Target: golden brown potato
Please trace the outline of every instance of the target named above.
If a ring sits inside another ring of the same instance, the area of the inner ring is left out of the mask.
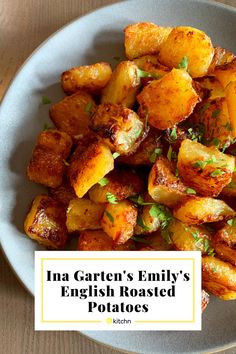
[[[101,228],[100,222],[103,215],[105,209],[105,205],[95,203],[88,199],[83,198],[83,199],[76,198],[76,199],[71,200],[67,209],[67,214],[66,225],[69,233],[70,232],[86,230],[95,230]]]
[[[137,209],[134,204],[126,200],[124,200],[112,205],[111,203],[107,204],[101,223],[103,230],[112,238],[115,243],[120,244],[124,244],[133,236],[134,230],[135,224],[136,226],[137,214],[138,214]]]
[[[33,202],[30,210],[25,220],[24,225],[24,229],[26,234],[32,239],[36,241],[40,244],[51,249],[57,249],[64,248],[68,235],[66,227],[66,213],[65,209],[59,202],[54,200],[46,195],[40,195],[35,198]]]
[[[118,251],[128,251],[135,250],[135,242],[131,239],[126,242],[126,243],[122,245],[118,245],[114,244],[114,243],[111,237],[110,237],[104,232],[100,230],[94,231],[87,230],[81,232],[78,241],[78,250],[81,251],[113,251],[111,250]]]
[[[183,58],[187,58],[188,64],[188,71],[193,78],[198,77],[206,75],[213,58],[214,54],[214,49],[212,45],[211,40],[204,32],[198,29],[191,27],[180,26],[173,29],[166,40],[162,45],[160,50],[159,57],[160,62],[168,67],[173,68],[173,67],[177,68],[180,64]]]
[[[115,199],[119,201],[143,192],[144,190],[144,183],[142,179],[138,175],[135,171],[127,170],[121,168],[117,168],[111,172],[102,179],[99,183],[92,187],[89,191],[89,198],[96,203],[108,203],[107,195],[114,195]]]
[[[200,99],[192,86],[192,80],[188,73],[183,70],[173,69],[170,73],[166,74],[162,79],[152,81],[149,85],[145,87],[137,97],[138,101],[141,106],[142,115],[148,114],[149,124],[158,129],[163,130],[170,128],[187,118],[192,113],[195,106]]]
[[[202,312],[205,310],[209,302],[210,298],[208,293],[204,290],[202,290],[201,295],[202,293],[201,300],[201,306]]]
[[[234,158],[221,152],[216,147],[207,147],[197,142],[187,139],[182,142],[179,152],[177,166],[180,175],[187,185],[195,189],[199,193],[205,196],[217,196],[226,185],[231,182],[235,164]]]
[[[236,78],[235,76],[235,81],[231,82],[227,85],[225,89],[226,99],[227,104],[228,108],[229,116],[230,120],[229,129],[231,129],[232,133],[232,135],[235,139],[236,135]]]
[[[153,128],[149,130],[147,137],[142,141],[137,150],[133,153],[127,156],[121,156],[116,160],[119,162],[131,165],[152,165],[155,161],[158,156],[162,153],[162,150],[160,138],[160,132],[159,132]]]
[[[199,83],[202,88],[210,91],[209,94],[209,98],[208,98],[211,102],[211,100],[215,100],[216,98],[220,98],[225,97],[225,94],[223,86],[221,84],[215,77],[211,76],[206,76],[199,78],[197,80],[193,81]]]
[[[134,234],[137,235],[144,234],[148,234],[152,233],[156,231],[160,228],[161,222],[160,224],[160,220],[156,215],[152,215],[152,213],[150,211],[152,207],[151,205],[145,205],[138,214],[137,223],[134,230]]]
[[[235,198],[236,196],[236,171],[234,171],[231,182],[225,187],[223,189],[221,193],[222,196],[230,197]],[[235,166],[236,164],[236,159],[234,156],[235,160]]]
[[[65,171],[65,165],[64,160],[69,155],[72,144],[70,136],[63,132],[52,129],[48,130],[40,133],[37,142],[37,144],[33,152],[33,154],[29,164],[27,168],[27,176],[31,181],[45,185],[49,187],[56,188],[62,183],[63,175]]]
[[[92,94],[99,94],[101,91],[107,84],[110,79],[112,74],[112,70],[110,64],[105,62],[101,62],[90,65],[75,67],[67,71],[63,72],[61,78],[61,82],[62,88],[66,94],[70,95],[80,90],[84,90]]]
[[[236,299],[236,268],[230,264],[222,261],[215,257],[206,256],[202,258],[202,273],[203,287],[216,296],[224,300],[231,300]]]
[[[169,207],[173,207],[179,203],[187,194],[188,188],[180,179],[180,178],[175,176],[175,171],[171,163],[167,158],[163,157],[159,157],[154,164],[150,172],[148,180],[148,192],[151,197],[157,202],[165,205]]]
[[[215,47],[214,50],[214,56],[212,60],[211,64],[208,70],[208,73],[212,73],[216,68],[217,66],[224,65],[231,62],[235,57],[233,53],[223,48],[219,47]]]
[[[211,235],[209,231],[203,226],[190,226],[176,219],[173,219],[168,228],[168,230],[171,235],[171,239],[175,248],[176,249],[182,251],[200,251],[204,254],[211,253],[213,250],[211,244]]]
[[[191,225],[205,223],[215,222],[230,219],[236,215],[236,212],[232,209],[222,200],[204,197],[186,197],[186,199],[181,202],[174,210],[173,213],[176,218],[185,223]]]
[[[59,102],[51,106],[50,111],[50,117],[57,128],[58,129],[63,131],[73,137],[84,134],[88,133],[88,129],[90,115],[94,112],[95,107],[95,103],[91,96],[87,92],[83,91],[79,91],[74,94],[65,98]]]
[[[164,27],[158,26],[153,23],[149,22],[141,22],[139,23],[131,24],[124,29],[125,35],[125,52],[128,59],[132,59],[140,57],[144,55],[152,54],[156,54],[159,52],[161,44],[165,41],[172,29],[172,28],[168,27]]]
[[[228,64],[218,66],[213,73],[215,76],[219,81],[224,88],[232,81],[236,81],[236,58],[234,58],[231,62],[227,63]]]
[[[136,248],[141,251],[165,251],[174,250],[173,248],[173,244],[166,241],[162,235],[161,231],[160,229],[156,231],[146,235],[143,237],[134,236],[131,238],[135,241],[136,245]]]
[[[222,229],[217,232],[213,239],[213,245],[216,253],[218,257],[222,259],[231,263],[232,265],[236,266],[236,219],[230,219],[225,225]]]
[[[99,105],[94,115],[92,116],[90,124],[90,128],[101,137],[105,144],[107,144],[113,152],[117,152],[122,155],[125,155],[135,151],[142,140],[145,136],[144,127],[144,123],[141,121],[136,113],[130,109],[118,104],[105,103]]]
[[[114,169],[114,160],[111,152],[109,148],[92,136],[90,140],[81,140],[80,140],[79,144],[71,158],[70,165],[68,169],[68,174],[70,182],[75,191],[77,197],[82,198],[91,187],[97,183],[109,172]],[[85,145],[83,143],[84,141],[88,144]]]
[[[112,74],[110,81],[104,89],[102,93],[101,99],[101,103],[106,103],[121,104],[131,109],[134,104],[136,99],[136,95],[139,89],[141,82],[140,78],[138,75],[138,68],[134,62],[128,61],[122,61],[117,65]]]
[[[59,187],[55,188],[50,188],[49,191],[49,196],[56,200],[62,204],[67,208],[69,204],[70,200],[76,198],[76,194],[75,194],[74,190],[70,184],[67,178],[64,178],[61,185]]]

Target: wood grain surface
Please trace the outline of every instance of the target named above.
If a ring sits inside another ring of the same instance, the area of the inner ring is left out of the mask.
[[[0,0],[0,100],[19,67],[37,46],[51,34],[64,25],[73,19],[99,7],[116,2],[116,0]],[[0,354],[76,354],[118,354],[122,352],[94,342],[86,338],[77,332],[34,332],[34,314],[33,299],[26,291],[16,278],[0,250]],[[221,2],[236,7],[236,0],[222,0]],[[236,354],[236,347],[219,353]]]

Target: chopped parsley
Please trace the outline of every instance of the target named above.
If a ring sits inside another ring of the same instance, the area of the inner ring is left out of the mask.
[[[48,131],[46,130],[54,129],[54,128],[46,123],[45,122],[43,129],[43,131]]]
[[[84,109],[84,112],[89,113],[90,113],[92,108],[93,108],[93,102],[91,101],[87,103]]]
[[[217,147],[219,147],[220,143],[220,140],[217,138],[215,138],[212,140],[212,144]]]
[[[215,273],[217,270],[217,269],[218,268],[214,267],[210,269],[212,270],[211,271]]]
[[[192,165],[195,167],[201,167],[199,168],[203,169],[205,168],[207,164],[215,163],[216,162],[216,158],[213,154],[212,157],[210,159],[206,160],[200,160],[194,161],[196,162]]]
[[[148,77],[157,79],[161,78],[161,75],[155,74],[157,73],[152,73],[142,70],[138,68],[137,71],[137,73],[138,77],[143,78],[148,78]]]
[[[171,132],[170,135],[170,136],[173,141],[177,140],[177,136],[176,127],[174,127]]]
[[[138,131],[134,133],[134,138],[137,139],[140,135],[142,133],[142,129],[139,129]]]
[[[179,69],[186,69],[187,71],[188,67],[189,61],[187,57],[188,56],[184,56],[179,63],[177,67]]]
[[[112,223],[114,222],[114,217],[106,210],[105,209],[105,214]]]
[[[161,155],[162,153],[162,149],[160,148],[155,148],[153,152],[151,154],[149,158],[149,159],[151,163],[155,163],[157,157]]]
[[[224,125],[221,126],[227,129],[225,130],[232,131],[233,130],[231,124],[228,122]]]
[[[108,179],[104,177],[105,178],[103,178],[98,182],[100,186],[106,186],[109,182],[109,180]]]
[[[113,158],[114,159],[115,159],[120,156],[120,154],[116,152],[112,154]]]
[[[219,109],[217,109],[213,111],[212,114],[212,118],[216,118],[220,113],[222,111]]]
[[[152,205],[155,203],[149,202],[145,202],[142,196],[140,195],[136,195],[138,196],[129,197],[129,200],[133,201],[135,204],[143,206],[144,205]]]
[[[167,208],[163,206],[156,203],[150,208],[149,212],[150,216],[154,218],[158,218],[160,222],[161,230],[161,234],[162,236],[169,244],[173,242],[172,241],[169,232],[168,227],[173,218],[171,214]]]
[[[208,102],[206,103],[201,107],[200,112],[201,115],[204,115],[207,110],[210,106],[210,103]]]
[[[52,102],[48,97],[44,95],[43,97],[42,95],[42,104],[45,105],[50,104]]]
[[[191,188],[187,188],[186,191],[187,194],[196,194],[196,191],[195,190]]]
[[[188,130],[189,136],[190,137],[192,141],[197,141],[198,139],[197,135],[193,132],[193,128],[189,128]]]
[[[236,219],[231,219],[227,221],[227,224],[231,226],[236,227]]]
[[[137,224],[141,227],[146,231],[148,231],[151,229],[147,226],[146,226],[141,216],[138,216],[137,220]]]
[[[214,170],[210,175],[212,177],[214,177],[225,174],[226,173],[222,170],[218,168]]]
[[[111,204],[115,204],[119,203],[117,201],[117,197],[113,194],[109,192],[106,193],[106,198],[109,203]]]
[[[173,156],[173,150],[171,145],[169,145],[169,148],[167,153],[167,157],[170,162]]]

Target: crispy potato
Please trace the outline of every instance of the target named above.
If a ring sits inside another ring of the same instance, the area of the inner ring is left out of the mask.
[[[106,103],[121,104],[131,109],[134,104],[136,99],[136,95],[140,87],[141,81],[138,75],[138,68],[134,62],[128,61],[121,61],[116,67],[113,72],[110,80],[106,87],[103,90],[101,98],[101,103]]]
[[[106,233],[101,230],[93,231],[87,230],[81,232],[78,241],[78,250],[81,251],[128,251],[135,250],[135,243],[132,239],[128,240],[125,244],[119,245],[114,244],[114,243],[111,237],[109,237]]]
[[[105,209],[105,205],[95,203],[90,200],[85,198],[81,199],[76,198],[76,199],[71,200],[67,209],[67,214],[66,225],[69,233],[70,232],[86,230],[95,230],[101,228],[100,222],[103,215]]]
[[[231,62],[235,57],[233,53],[223,48],[219,47],[215,47],[214,50],[214,56],[212,60],[211,64],[208,70],[208,73],[212,73],[216,68],[217,66],[224,65]]]
[[[159,157],[154,164],[149,175],[148,182],[148,192],[151,197],[157,202],[165,205],[169,207],[173,207],[176,205],[186,196],[187,192],[186,193],[187,188],[180,179],[180,178],[175,176],[175,172],[173,167],[171,163],[167,158],[163,157]]]
[[[230,120],[229,129],[231,129],[232,135],[235,139],[236,135],[236,78],[235,76],[235,81],[231,82],[227,85],[225,89],[226,99],[227,104],[228,108],[229,116]]]
[[[235,164],[234,158],[221,152],[214,147],[207,147],[197,142],[187,139],[182,142],[179,152],[177,166],[180,175],[185,182],[199,193],[205,196],[217,196],[227,184],[231,182]]]
[[[172,29],[172,28],[168,27],[164,27],[158,26],[153,23],[149,22],[143,22],[137,23],[128,26],[124,29],[125,35],[125,52],[128,59],[132,59],[140,57],[144,55],[152,54],[156,54],[159,52],[161,44],[165,41]]]
[[[213,245],[217,256],[223,260],[230,262],[232,265],[236,266],[236,219],[232,219],[228,221],[230,224],[227,223],[222,229],[217,232],[213,239]]]
[[[208,254],[211,247],[211,235],[209,231],[203,226],[190,226],[176,219],[173,219],[168,228],[168,230],[171,236],[171,239],[174,245],[175,249],[182,251],[200,251],[204,254]]]
[[[135,171],[128,170],[117,168],[111,172],[99,183],[92,187],[89,191],[89,198],[96,203],[108,203],[107,197],[107,193],[114,195],[117,200],[119,201],[143,192],[144,190],[144,183],[142,179],[138,175]]]
[[[103,230],[112,238],[115,243],[120,244],[124,244],[133,236],[137,218],[137,213],[138,215],[137,209],[134,204],[126,200],[122,200],[116,204],[107,204],[101,223]]]
[[[215,100],[216,98],[220,98],[225,97],[225,94],[223,86],[221,84],[215,77],[211,76],[206,76],[204,77],[198,78],[197,81],[193,81],[196,82],[198,82],[203,89],[206,89],[210,91],[208,100],[209,98],[210,102],[211,100]]]
[[[223,220],[227,220],[235,216],[236,212],[232,209],[222,200],[204,197],[186,197],[173,211],[174,216],[181,221],[189,225],[193,225],[197,224],[215,222]]]
[[[50,117],[55,125],[58,129],[63,131],[73,137],[84,134],[88,133],[88,129],[90,115],[94,112],[95,103],[92,97],[87,92],[83,91],[79,91],[74,94],[65,98],[59,102],[51,106],[50,111]]]
[[[122,155],[128,154],[136,150],[138,146],[142,140],[146,136],[144,130],[144,124],[139,118],[137,114],[133,111],[121,105],[109,103],[105,103],[99,105],[94,115],[92,116],[90,124],[90,128],[100,136],[104,142],[104,143],[108,145],[113,152],[117,152]]]
[[[36,241],[40,244],[51,249],[57,249],[64,248],[68,235],[66,227],[66,215],[65,208],[57,201],[46,195],[38,195],[34,200],[32,204],[31,208],[25,220],[24,225],[24,229],[26,234],[32,239]]]
[[[225,187],[223,189],[221,193],[221,196],[232,197],[232,198],[236,197],[236,171],[234,171],[231,182]],[[236,159],[234,156],[235,162],[235,166],[236,164]]]
[[[162,79],[152,81],[149,85],[145,87],[137,97],[138,101],[141,106],[141,111],[144,111],[143,115],[148,114],[150,125],[158,129],[163,130],[172,127],[187,118],[192,113],[195,106],[200,99],[192,86],[192,80],[188,73],[183,70],[173,69],[170,73],[166,74]]]
[[[92,94],[99,94],[104,87],[106,86],[110,79],[112,74],[112,70],[110,64],[105,62],[101,62],[90,65],[74,67],[67,71],[63,72],[61,78],[61,82],[62,88],[66,94],[70,95],[80,90],[84,90]]]
[[[152,233],[156,231],[160,228],[160,219],[157,217],[150,214],[151,205],[147,205],[142,208],[138,215],[137,223],[134,230],[134,234],[137,235],[144,234],[148,234]]]
[[[173,68],[173,67],[177,68],[182,59],[185,57],[188,59],[188,71],[193,78],[198,77],[206,75],[213,58],[214,54],[214,49],[212,45],[211,40],[204,32],[198,29],[191,27],[180,26],[173,29],[166,40],[162,45],[160,49],[159,58],[160,62],[168,67]]]
[[[202,312],[205,310],[209,302],[210,298],[208,293],[204,290],[202,290],[201,295],[202,293],[201,300],[201,306]]]
[[[236,299],[236,268],[230,264],[222,261],[215,257],[206,256],[202,258],[202,273],[203,287],[207,289],[210,292],[224,300],[231,300]]]
[[[41,132],[38,137],[37,142],[37,146],[40,146],[46,149],[50,150],[56,154],[61,156],[63,158],[61,159],[66,159],[69,155],[71,150],[72,144],[72,140],[70,136],[66,133],[55,129],[49,129]]]
[[[224,88],[232,81],[236,81],[236,59],[235,57],[232,61],[226,64],[218,66],[213,73],[215,76],[219,81]]]
[[[55,188],[49,188],[49,196],[56,200],[62,204],[67,208],[69,204],[69,203],[72,199],[76,198],[76,194],[75,194],[74,190],[70,184],[67,178],[64,178],[61,185],[59,187]]]

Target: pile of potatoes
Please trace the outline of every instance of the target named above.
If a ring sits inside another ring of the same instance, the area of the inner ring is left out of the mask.
[[[211,39],[201,30],[190,27],[163,27],[150,23],[136,23],[124,28],[126,60],[120,60],[113,71],[109,63],[102,62],[91,65],[73,67],[61,75],[61,86],[67,96],[61,101],[51,105],[49,113],[54,126],[40,133],[27,169],[28,179],[48,187],[48,193],[37,196],[33,202],[24,224],[26,235],[50,249],[64,249],[69,237],[78,236],[78,250],[198,250],[202,251],[203,288],[226,300],[236,299],[236,170],[235,165],[236,145],[236,58],[233,53],[220,47],[213,47]],[[203,292],[203,307],[208,303],[208,296]]]

